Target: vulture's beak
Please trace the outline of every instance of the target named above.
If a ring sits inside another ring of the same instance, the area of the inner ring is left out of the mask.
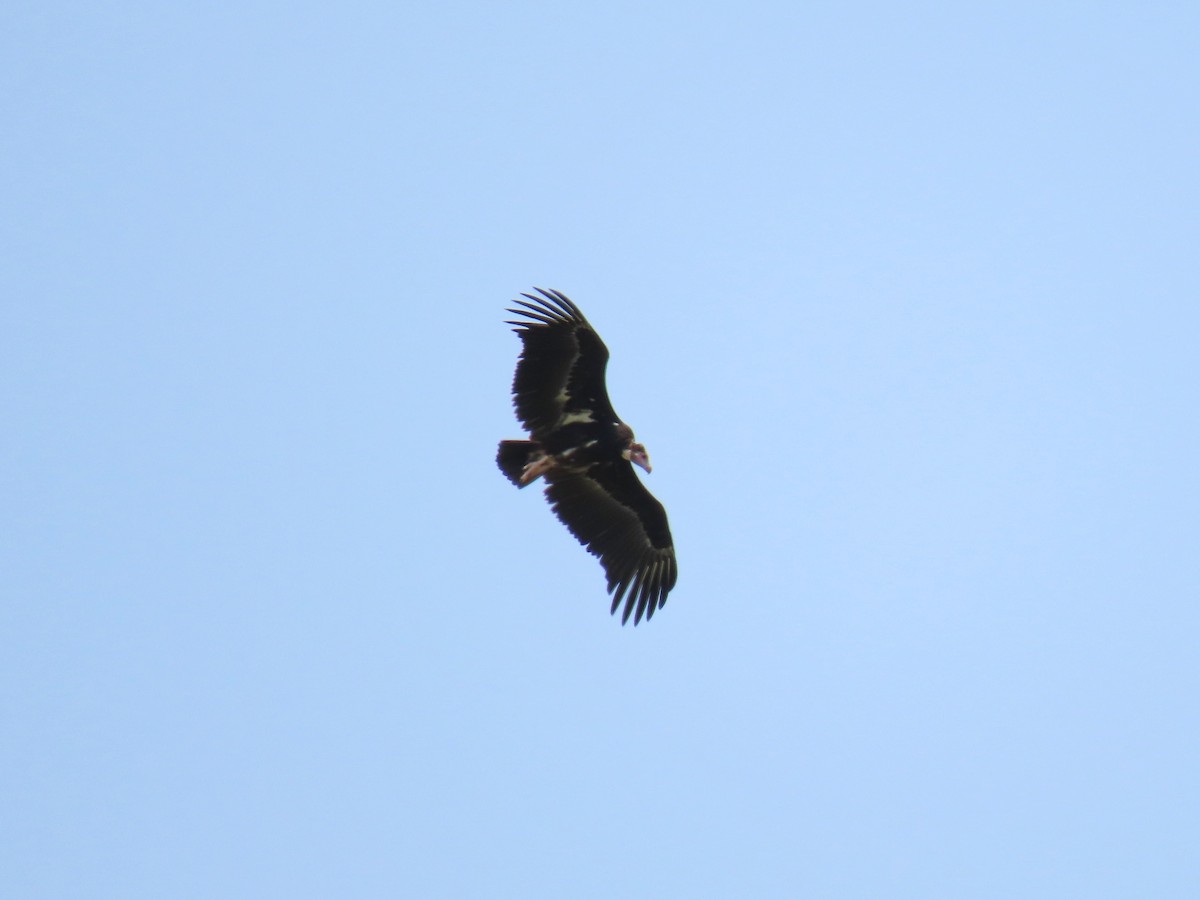
[[[652,469],[646,449],[641,443],[633,443],[625,453],[626,458],[634,464],[642,468],[649,474]]]

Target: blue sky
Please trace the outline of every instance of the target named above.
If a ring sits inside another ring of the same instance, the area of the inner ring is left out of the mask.
[[[0,870],[13,897],[1193,897],[1200,875],[1197,450],[1200,16],[1194,4],[470,4],[13,4],[0,39],[4,118],[0,188],[0,697]],[[609,617],[602,574],[533,491],[516,492],[493,466],[496,440],[520,435],[507,395],[519,343],[502,322],[510,299],[535,284],[566,291],[611,347],[610,394],[656,463],[646,482],[670,512],[681,575],[665,609],[637,630]]]

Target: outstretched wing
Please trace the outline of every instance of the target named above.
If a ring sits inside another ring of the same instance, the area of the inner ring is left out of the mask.
[[[557,469],[547,474],[546,495],[558,517],[589,552],[598,557],[606,573],[609,593],[613,594],[612,613],[616,612],[624,597],[623,625],[633,612],[635,625],[645,616],[648,620],[663,605],[677,578],[676,560],[665,509],[643,486],[629,462],[622,460],[615,463],[596,464],[584,474]]]
[[[518,418],[535,437],[554,427],[566,416],[578,417],[576,421],[617,421],[606,390],[605,375],[609,353],[603,342],[572,301],[560,292],[536,289],[541,297],[523,293],[530,302],[515,300],[520,309],[507,310],[525,319],[508,322],[523,341],[523,350],[518,361],[512,388],[514,405]]]

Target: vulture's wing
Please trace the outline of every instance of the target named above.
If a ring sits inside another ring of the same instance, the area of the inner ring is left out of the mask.
[[[624,598],[623,625],[634,611],[635,626],[644,614],[648,620],[665,602],[676,581],[677,571],[674,550],[664,507],[644,487],[629,462],[623,460],[617,463],[598,464],[584,474],[558,469],[547,474],[546,494],[557,516],[589,551],[599,558],[606,573],[609,593],[614,593],[612,610],[614,614]]]
[[[536,289],[542,297],[523,294],[531,302],[515,301],[522,308],[507,310],[526,319],[508,322],[524,343],[513,381],[513,400],[518,418],[535,437],[556,425],[564,415],[575,414],[596,421],[617,421],[606,390],[605,375],[609,353],[603,342],[572,301],[560,292]]]

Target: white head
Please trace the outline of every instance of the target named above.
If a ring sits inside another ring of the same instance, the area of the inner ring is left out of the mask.
[[[618,436],[624,441],[625,445],[621,454],[623,458],[642,468],[649,474],[652,470],[647,451],[644,445],[634,440],[633,430],[626,424],[618,421],[616,428]]]

